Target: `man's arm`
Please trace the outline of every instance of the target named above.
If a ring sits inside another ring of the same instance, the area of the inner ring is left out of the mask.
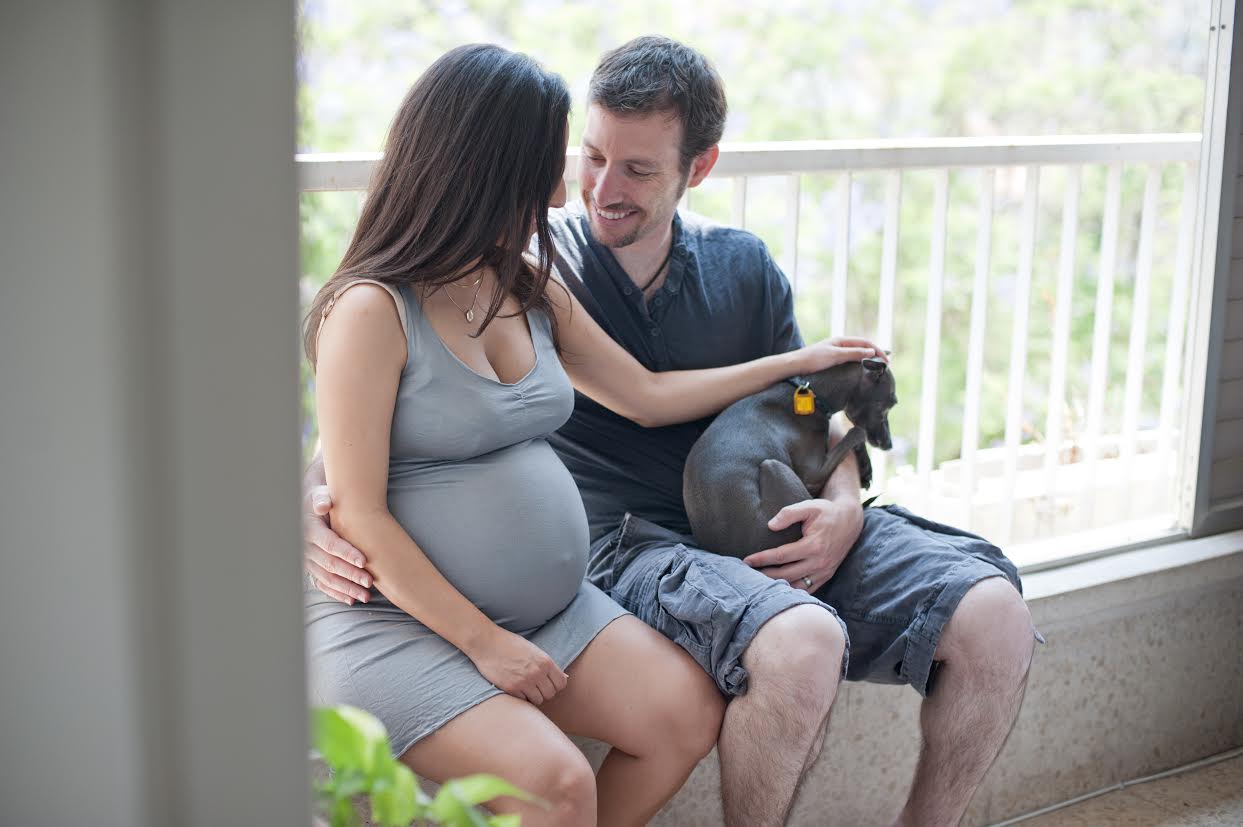
[[[860,484],[858,464],[855,454],[851,451],[829,477],[819,498],[796,503],[785,507],[768,522],[771,531],[780,531],[796,523],[802,523],[803,537],[798,541],[750,555],[743,561],[773,578],[787,580],[796,588],[812,593],[830,580],[858,538],[863,526],[863,513],[860,501]],[[844,436],[845,430],[839,418],[835,418],[830,429],[830,445],[834,444]],[[811,580],[810,587],[803,578]]]

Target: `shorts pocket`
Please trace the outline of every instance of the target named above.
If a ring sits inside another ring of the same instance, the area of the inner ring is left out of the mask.
[[[746,603],[735,587],[717,573],[709,561],[697,560],[695,555],[683,550],[674,560],[668,571],[661,577],[657,587],[657,600],[659,605],[658,628],[675,642],[687,648],[705,652],[711,651],[717,625],[724,619],[740,617]]]

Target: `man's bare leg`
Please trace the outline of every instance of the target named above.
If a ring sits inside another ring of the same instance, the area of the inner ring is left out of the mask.
[[[725,823],[729,827],[766,827],[784,824],[802,777],[815,758],[840,680],[846,639],[837,618],[820,606],[800,605],[782,612],[763,625],[741,660],[750,675],[748,693],[729,702],[718,742]]]
[[[920,715],[923,744],[909,798],[895,824],[934,827],[958,825],[983,777],[998,755],[1018,715],[1035,644],[1030,614],[1019,593],[1003,578],[991,578],[980,582],[967,592],[945,628],[935,656],[940,665],[933,691],[923,704]]]

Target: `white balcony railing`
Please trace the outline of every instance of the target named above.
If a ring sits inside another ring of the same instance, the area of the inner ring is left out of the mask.
[[[856,183],[867,178],[878,192],[873,218],[880,236],[878,299],[866,324],[851,318],[850,332],[867,332],[884,344],[895,339],[895,307],[911,294],[899,284],[899,239],[914,228],[902,225],[903,185],[913,173],[932,180],[929,238],[924,284],[922,368],[915,376],[919,388],[898,387],[908,406],[918,390],[917,432],[907,435],[915,456],[896,469],[874,454],[878,489],[939,519],[971,527],[1005,544],[1018,561],[1032,567],[1075,550],[1142,539],[1173,527],[1177,439],[1181,429],[1181,376],[1200,135],[1181,134],[747,144],[725,145],[709,181],[729,181],[728,220],[745,228],[755,187],[780,182],[780,216],[756,228],[779,256],[798,297],[811,286],[828,293],[828,332],[845,333],[851,275],[852,209],[861,210]],[[1022,181],[1014,271],[1006,276],[1013,317],[1004,385],[1004,438],[995,446],[980,445],[990,291],[995,289],[997,190],[1001,180],[1015,190]],[[974,237],[969,326],[943,330],[947,239],[950,233],[951,171],[960,188],[974,179]],[[1071,363],[1072,309],[1081,240],[1080,202],[1085,196],[1101,214],[1097,255],[1090,358]],[[301,187],[306,192],[365,189],[378,154],[297,155]],[[936,461],[943,342],[950,342],[967,354],[956,457]],[[828,197],[819,199],[816,209],[833,215],[831,269],[800,261],[808,176],[835,178]],[[1033,277],[1038,269],[1052,286],[1051,313],[1042,331],[1048,335],[1047,384],[1034,407],[1028,370]],[[1036,260],[1041,178],[1055,168],[1062,193],[1056,263]],[[1111,336],[1116,296],[1124,280],[1129,309],[1124,389],[1107,410],[1110,359],[1122,357]],[[1124,169],[1145,171],[1134,258],[1120,255]],[[1080,426],[1069,432],[1064,422],[1069,373],[1085,373],[1087,392]],[[1149,353],[1151,304],[1155,282],[1169,303],[1161,355]],[[1141,409],[1145,377],[1159,362],[1159,405],[1147,413]],[[1178,176],[1175,218],[1159,221],[1159,196]],[[1102,192],[1082,190],[1084,168],[1104,168]],[[576,179],[577,150],[570,150],[565,178]],[[1153,266],[1156,247],[1172,251],[1158,272]],[[693,190],[683,203],[698,209],[700,194]]]

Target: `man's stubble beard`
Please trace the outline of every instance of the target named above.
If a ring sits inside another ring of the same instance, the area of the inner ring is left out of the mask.
[[[610,245],[611,249],[617,249],[626,247],[636,242],[641,234],[643,227],[640,227]]]
[[[648,226],[655,223],[649,221],[640,224],[631,232],[617,240],[604,245],[611,249],[620,249],[628,246],[639,240]],[[677,210],[677,205],[686,191],[691,171],[687,170],[679,184],[677,192],[672,202],[672,207],[669,211],[667,222],[671,223]],[[589,211],[594,210],[594,202],[583,199]],[[599,234],[593,225],[593,233],[600,242]],[[590,223],[594,225],[596,219],[592,214]]]

